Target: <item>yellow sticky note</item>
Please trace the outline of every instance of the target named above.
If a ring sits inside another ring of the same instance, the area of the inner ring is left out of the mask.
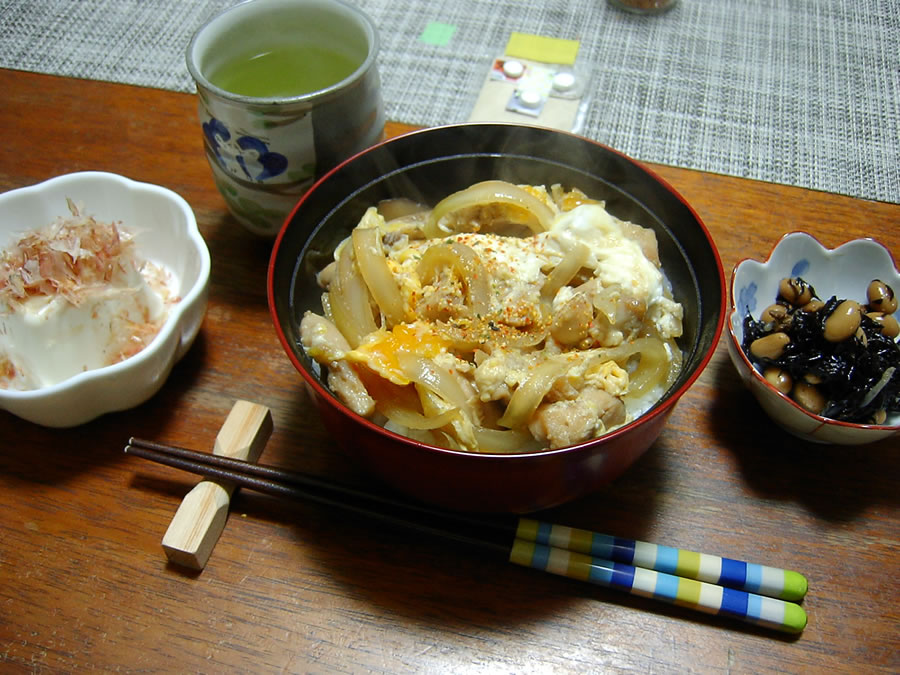
[[[580,43],[574,40],[546,37],[516,32],[512,32],[505,50],[507,56],[526,59],[534,61],[564,65],[574,65]]]

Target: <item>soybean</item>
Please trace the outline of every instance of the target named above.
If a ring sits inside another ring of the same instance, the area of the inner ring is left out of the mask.
[[[900,334],[900,323],[890,314],[885,314],[881,312],[870,312],[866,315],[875,321],[881,328],[882,333],[887,337],[895,340]]]
[[[869,285],[867,291],[868,308],[873,311],[882,312],[886,314],[890,314],[896,311],[898,307],[898,302],[893,290],[888,284],[878,279],[873,279]]]
[[[776,360],[783,354],[785,348],[790,342],[790,338],[786,333],[780,332],[776,332],[757,339],[752,342],[750,346],[751,353],[758,358]]]
[[[862,314],[859,303],[852,300],[845,300],[839,304],[825,321],[824,328],[824,338],[830,342],[841,342],[853,336],[859,328]]]
[[[782,325],[789,316],[788,308],[781,304],[776,303],[771,305],[764,309],[760,316],[760,321],[767,323],[773,323],[777,325]]]
[[[793,386],[793,379],[787,371],[775,366],[772,366],[765,369],[763,375],[766,380],[777,390],[784,394],[789,394]]]
[[[826,399],[822,394],[815,386],[802,382],[798,382],[794,387],[791,396],[801,407],[815,414],[819,414],[824,410],[826,403]]]
[[[900,370],[900,317],[893,289],[876,278],[867,286],[865,300],[841,299],[833,294],[826,303],[816,295],[813,287],[800,277],[781,279],[775,303],[762,310],[759,321],[746,316],[741,348],[769,385],[792,399],[802,408],[814,414],[827,414],[835,419],[864,424],[883,424],[896,410],[897,381],[892,373]],[[868,390],[873,377],[879,382],[877,390]]]
[[[792,305],[798,307],[802,307],[811,301],[815,296],[815,292],[811,285],[799,277],[781,279],[779,286],[779,296]]]

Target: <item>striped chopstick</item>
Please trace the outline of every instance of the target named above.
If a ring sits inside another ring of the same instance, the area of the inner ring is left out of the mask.
[[[788,601],[801,601],[809,587],[805,577],[797,572],[645,542],[617,537],[520,517],[516,532],[516,538],[548,546],[575,551],[596,557],[681,577],[741,590],[760,595]]]
[[[274,496],[306,500],[373,518],[384,523],[450,539],[499,554],[512,563],[713,614],[727,616],[782,631],[794,633],[802,631],[808,618],[800,606],[783,598],[785,594],[799,600],[806,591],[806,579],[793,572],[606,535],[525,518],[491,518],[444,511],[423,505],[410,503],[272,467],[132,438],[124,452],[213,479],[223,480]],[[712,581],[718,564],[718,578],[741,587],[733,588]],[[744,565],[743,579],[735,570]],[[778,572],[783,580],[778,585]]]
[[[807,615],[801,606],[795,603],[666,573],[595,557],[575,551],[542,545],[531,541],[515,539],[509,558],[512,563],[618,590],[641,596],[655,599],[712,614],[727,616],[788,633],[800,633],[807,625]]]

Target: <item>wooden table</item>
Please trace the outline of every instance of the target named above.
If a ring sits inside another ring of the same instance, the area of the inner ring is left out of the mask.
[[[235,497],[230,520],[205,570],[198,575],[167,564],[159,541],[194,477],[123,455],[122,448],[132,434],[207,451],[236,398],[269,405],[276,425],[262,461],[362,484],[366,478],[330,440],[274,334],[266,304],[265,275],[270,243],[250,236],[229,216],[203,157],[192,95],[0,70],[1,190],[13,189],[76,170],[107,170],[174,189],[193,206],[213,259],[209,310],[200,336],[158,395],[142,406],[69,430],[46,430],[0,411],[0,671],[53,672],[87,669],[199,672],[654,672],[897,672],[900,668],[898,453],[896,440],[856,449],[807,445],[778,433],[739,381],[721,343],[709,368],[680,402],[655,447],[609,489],[554,510],[555,521],[802,571],[809,577],[808,628],[796,638],[487,560],[440,542],[374,528],[311,505],[282,502],[245,491]],[[900,252],[900,206],[654,165],[695,207],[718,243],[727,274],[742,256],[764,257],[783,232],[810,230],[828,247],[867,234]]]

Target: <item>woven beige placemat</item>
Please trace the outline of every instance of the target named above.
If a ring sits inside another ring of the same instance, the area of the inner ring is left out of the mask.
[[[638,17],[613,9],[603,0],[356,0],[378,25],[381,38],[379,61],[388,118],[421,126],[467,121],[490,64],[503,50],[512,31],[579,41],[579,60],[591,66],[590,96],[580,132],[638,159],[900,203],[900,3],[881,0],[681,0],[674,10],[656,17]],[[227,0],[0,0],[0,66],[183,91],[194,91],[184,63],[184,51],[193,30],[218,9],[234,3]]]

